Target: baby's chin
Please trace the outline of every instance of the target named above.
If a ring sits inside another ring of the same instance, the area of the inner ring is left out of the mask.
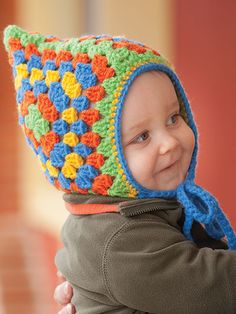
[[[161,179],[157,176],[153,178],[153,181],[148,184],[145,182],[140,183],[143,187],[150,190],[165,191],[174,190],[182,183],[183,183],[187,175],[188,174],[184,175],[180,174],[180,175],[174,178],[167,180],[159,180]]]

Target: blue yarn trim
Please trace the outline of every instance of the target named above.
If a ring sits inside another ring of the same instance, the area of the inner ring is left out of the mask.
[[[185,219],[183,227],[183,232],[186,238],[193,241],[192,237],[191,232],[192,225],[194,220],[204,224],[206,228],[206,232],[213,238],[218,240],[224,237],[224,235],[227,237],[229,250],[236,250],[236,236],[232,227],[226,216],[223,212],[214,196],[212,195],[201,187],[196,185],[194,182],[188,180],[183,183],[177,188],[177,199],[184,205],[185,211]]]
[[[43,162],[45,164],[47,162],[48,158],[43,152],[42,148],[40,145],[38,148],[38,154],[40,158],[41,162]]]
[[[109,37],[111,36],[104,34],[100,34],[102,35],[98,35],[97,34],[96,39],[100,39],[108,37]]]
[[[24,91],[23,93],[22,88],[20,88],[17,90],[16,97],[17,103],[21,103],[23,101],[24,95]]]
[[[198,146],[198,135],[197,130],[187,97],[186,96],[183,88],[176,74],[165,65],[153,63],[149,63],[141,66],[134,70],[124,86],[117,104],[117,114],[115,118],[115,138],[118,155],[119,160],[126,175],[127,179],[138,192],[137,198],[145,198],[162,197],[166,198],[175,197],[181,202],[184,207],[185,215],[185,221],[183,227],[183,233],[187,239],[194,241],[191,234],[191,230],[194,219],[195,220],[201,223],[205,224],[207,233],[212,237],[216,239],[221,239],[224,235],[227,237],[229,249],[236,250],[236,236],[227,218],[218,204],[216,199],[208,192],[194,183]],[[167,74],[171,80],[180,99],[183,103],[187,114],[188,124],[194,133],[195,139],[195,145],[191,161],[185,181],[178,186],[175,190],[162,191],[146,189],[135,180],[130,171],[124,156],[121,139],[121,116],[124,102],[130,86],[136,77],[142,73],[152,70],[156,70],[161,71]]]
[[[19,113],[19,116],[18,121],[19,125],[21,125],[22,126],[25,122],[25,120],[23,116]]]
[[[134,40],[121,37],[117,36],[119,37],[116,36],[114,38],[113,36],[113,41],[116,42],[124,41],[127,42],[134,44],[141,45],[139,46],[145,47],[145,46],[144,44]]]
[[[136,77],[145,72],[153,70],[161,71],[167,74],[170,78],[174,85],[176,90],[184,105],[188,117],[189,123],[190,128],[193,130],[195,138],[195,146],[192,158],[186,179],[193,180],[195,176],[196,159],[197,155],[198,147],[198,139],[197,128],[196,128],[188,100],[186,96],[183,88],[176,74],[170,69],[166,66],[161,64],[153,63],[149,63],[141,66],[134,70],[126,82],[119,98],[119,102],[117,104],[117,114],[115,118],[115,131],[116,129],[115,137],[118,154],[118,157],[121,163],[123,169],[128,180],[137,191],[138,189],[138,198],[144,198],[167,197],[176,197],[176,190],[161,191],[153,190],[145,188],[136,181],[131,173],[129,169],[126,161],[124,157],[123,149],[121,143],[121,132],[120,128],[121,122],[121,116],[124,103],[127,94],[130,86]]]
[[[54,184],[55,179],[51,176],[50,175],[48,169],[46,169],[45,172],[44,171],[46,177],[51,184]]]

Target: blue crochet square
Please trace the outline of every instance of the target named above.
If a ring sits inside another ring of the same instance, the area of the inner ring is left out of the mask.
[[[43,73],[45,77],[47,72],[49,70],[56,70],[57,68],[55,62],[52,60],[47,60],[44,65],[43,68]]]
[[[49,91],[48,95],[51,102],[55,102],[53,101],[58,98],[63,95],[64,95],[64,91],[60,83],[58,82],[53,82],[50,84]]]
[[[97,76],[94,74],[90,74],[92,75],[82,77],[79,79],[79,83],[80,83],[83,89],[87,89],[88,88],[96,85],[97,80]]]
[[[70,99],[66,94],[65,96],[64,91],[60,83],[58,82],[53,82],[52,84],[51,82],[49,89],[48,96],[50,100],[54,104],[56,108],[59,112],[63,112],[69,105]]]
[[[39,94],[43,93],[47,93],[48,89],[48,88],[44,80],[38,81],[40,80],[36,80],[34,84],[34,86],[33,91],[35,96],[38,97]]]
[[[84,110],[88,109],[89,105],[89,101],[87,97],[83,95],[79,97],[73,99],[72,103],[72,107],[73,107],[79,112],[83,111]]]
[[[77,121],[71,124],[71,130],[74,134],[75,133],[79,135],[82,135],[86,133],[88,129],[88,127],[86,123],[82,120],[77,120]]]
[[[83,89],[86,89],[92,86],[96,85],[97,79],[96,75],[92,72],[92,69],[91,64],[88,64],[78,63],[76,67],[75,74],[77,81],[81,84]]]
[[[90,179],[96,178],[95,177],[99,174],[98,170],[94,169],[96,168],[91,165],[86,165],[88,164],[81,166],[78,170],[77,172],[79,176],[85,177],[84,176],[89,178]]]
[[[50,154],[51,165],[58,168],[61,167],[63,167],[64,163],[64,158],[60,155],[55,152],[56,151],[51,151]]]
[[[76,183],[79,188],[84,189],[90,189],[92,186],[92,184],[89,178],[87,177],[82,176],[78,175],[75,180]]]
[[[29,78],[24,78],[23,80],[22,78],[21,85],[22,91],[25,92],[29,90],[32,90],[33,88],[30,83]]]
[[[14,66],[16,66],[20,64],[25,63],[26,59],[25,60],[25,55],[23,51],[24,50],[16,50],[13,54],[13,62]]]
[[[63,167],[64,163],[65,156],[71,153],[71,149],[69,146],[62,142],[60,142],[55,144],[53,149],[50,153],[50,157],[51,163],[54,167]]]
[[[69,107],[70,99],[67,95],[63,95],[61,96],[57,97],[59,98],[54,99],[53,103],[58,111],[61,112],[62,112]]]
[[[67,178],[65,178],[65,176],[61,173],[59,173],[58,179],[60,183],[61,186],[66,189],[70,189],[71,180]]]
[[[60,64],[59,70],[59,74],[61,78],[63,77],[66,72],[73,72],[74,70],[74,69],[71,62],[67,62],[63,61]]]
[[[92,149],[87,146],[87,145],[80,143],[74,147],[74,151],[78,154],[84,158],[86,158],[90,153],[91,155]]]
[[[27,64],[27,69],[30,74],[33,68],[42,69],[43,65],[42,67],[41,58],[39,56],[35,55],[31,55],[31,56]]]
[[[69,132],[69,127],[68,123],[64,120],[63,119],[59,119],[55,121],[52,126],[53,131],[59,135],[62,136]]]

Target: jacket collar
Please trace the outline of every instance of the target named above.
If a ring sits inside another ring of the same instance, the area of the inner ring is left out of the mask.
[[[176,199],[152,198],[141,199],[125,198],[104,196],[94,195],[95,196],[78,194],[72,193],[74,194],[64,194],[63,198],[65,202],[66,209],[71,213],[77,215],[86,215],[116,212],[122,215],[127,216],[133,216],[153,211],[164,210],[175,210],[179,208],[183,209],[183,206]]]

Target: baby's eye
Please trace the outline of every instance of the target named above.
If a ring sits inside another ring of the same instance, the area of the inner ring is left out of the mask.
[[[172,115],[168,121],[170,121],[170,124],[168,122],[167,125],[168,125],[172,124],[176,124],[181,116],[181,114],[179,113],[174,113],[176,114]]]
[[[149,133],[150,132],[146,131],[144,132],[136,138],[134,139],[134,143],[137,143],[146,141],[149,137]]]

